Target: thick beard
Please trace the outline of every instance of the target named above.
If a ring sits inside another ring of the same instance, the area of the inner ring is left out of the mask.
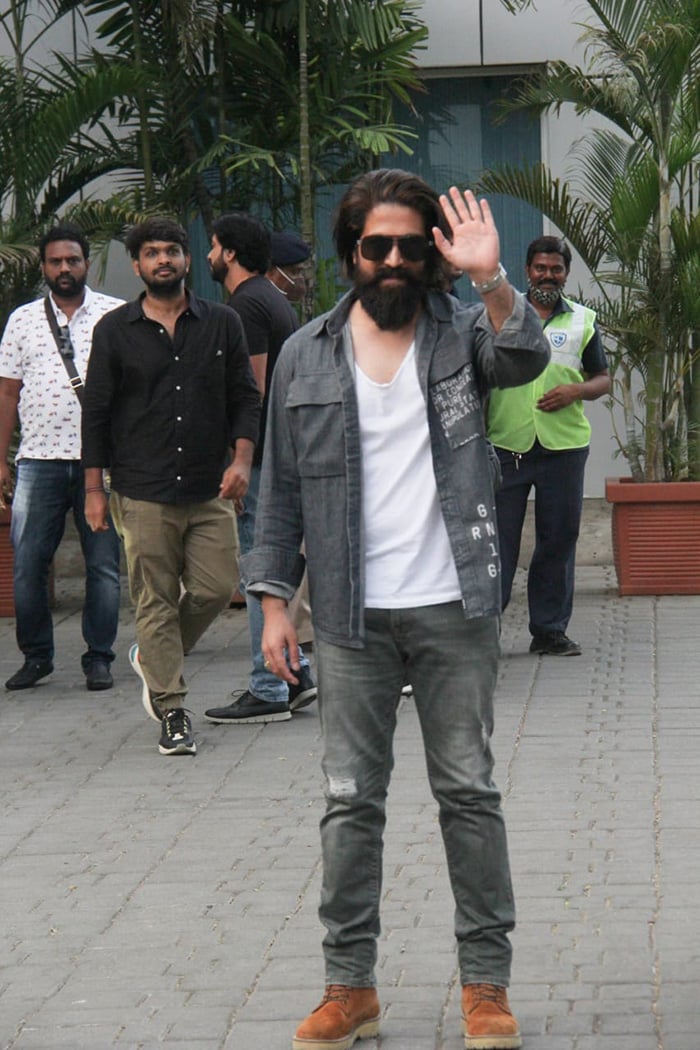
[[[62,278],[60,283],[58,280],[50,280],[46,279],[46,284],[52,293],[62,299],[69,300],[81,297],[86,286],[87,276],[86,274],[80,278],[75,278],[72,274]]]
[[[529,295],[531,299],[544,306],[552,306],[556,304],[561,295],[561,289],[558,287],[554,289],[550,288],[544,289],[529,283]]]
[[[384,268],[376,273],[370,281],[356,283],[355,290],[356,298],[380,330],[397,331],[409,324],[415,315],[422,301],[426,288],[424,279],[400,268],[392,269]],[[389,276],[400,276],[405,282],[399,286],[383,287],[381,282]]]

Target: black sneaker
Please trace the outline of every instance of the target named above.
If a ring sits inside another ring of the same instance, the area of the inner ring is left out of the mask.
[[[291,719],[291,712],[288,702],[266,702],[259,699],[246,690],[240,695],[232,694],[236,699],[230,704],[224,707],[205,710],[205,716],[213,722],[222,724],[229,723],[243,724],[250,723],[264,723]]]
[[[164,755],[195,754],[197,749],[190,720],[186,712],[182,709],[170,709],[162,719],[162,730],[158,748],[160,753]]]
[[[569,638],[561,630],[547,633],[534,635],[529,650],[532,653],[557,656],[573,656],[582,654],[580,645]]]
[[[54,668],[50,659],[26,659],[24,665],[13,675],[6,682],[4,687],[8,690],[18,690],[32,687],[41,679],[52,673]]]
[[[303,667],[295,674],[298,679],[298,685],[289,684],[289,692],[288,705],[291,712],[295,712],[311,704],[317,698],[317,687],[313,679],[309,667]]]

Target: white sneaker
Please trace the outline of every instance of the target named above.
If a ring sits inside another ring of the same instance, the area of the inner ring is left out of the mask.
[[[151,698],[150,690],[144,676],[140,661],[138,644],[135,643],[130,647],[128,655],[129,661],[133,669],[140,678],[143,684],[142,693],[142,703],[146,712],[151,718],[161,724],[163,717],[158,711]]]

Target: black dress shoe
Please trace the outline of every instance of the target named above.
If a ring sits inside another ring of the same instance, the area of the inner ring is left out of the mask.
[[[95,691],[108,689],[113,686],[113,679],[108,665],[105,661],[94,660],[87,668],[85,672],[87,689]]]
[[[561,656],[573,656],[581,654],[581,648],[579,644],[567,637],[563,631],[555,631],[544,634],[535,634],[530,645],[530,652],[544,655]]]
[[[6,682],[4,687],[8,690],[17,690],[29,688],[33,686],[40,680],[53,672],[53,665],[51,661],[47,659],[27,659],[22,667],[12,676]]]

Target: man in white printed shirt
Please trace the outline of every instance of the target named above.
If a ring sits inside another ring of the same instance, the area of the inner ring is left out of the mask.
[[[24,657],[24,664],[5,684],[8,690],[28,689],[53,671],[54,643],[48,589],[49,568],[64,531],[67,511],[72,510],[85,561],[86,583],[82,625],[86,649],[81,660],[88,690],[109,689],[113,683],[110,669],[118,623],[120,595],[119,540],[111,523],[108,531],[93,533],[84,519],[85,494],[81,464],[81,403],[63,358],[71,359],[79,376],[84,380],[95,323],[105,314],[120,305],[122,300],[92,291],[86,284],[89,262],[89,245],[83,233],[76,226],[61,224],[48,231],[39,242],[41,270],[50,294],[18,308],[10,315],[0,345],[0,507],[13,493],[8,451],[18,419],[22,434],[16,460],[17,474],[12,505],[11,537],[14,551],[14,586],[17,644]],[[53,314],[58,342],[53,332],[48,310]]]

